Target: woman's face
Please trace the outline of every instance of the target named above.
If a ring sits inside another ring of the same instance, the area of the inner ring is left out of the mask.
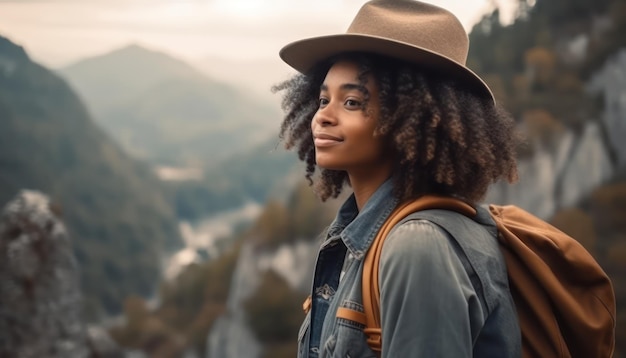
[[[336,63],[330,68],[320,89],[319,102],[319,108],[312,120],[311,125],[315,148],[316,162],[318,166],[326,169],[347,171],[349,174],[366,173],[387,168],[387,163],[389,159],[384,156],[384,145],[382,137],[373,135],[379,120],[380,110],[378,87],[372,75],[368,77],[365,85],[361,84],[358,78],[358,64],[348,61],[341,61]],[[366,109],[363,106],[367,94],[369,98]]]

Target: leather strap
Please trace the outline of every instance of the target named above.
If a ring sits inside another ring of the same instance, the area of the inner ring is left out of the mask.
[[[364,313],[358,311],[343,307],[339,307],[337,311],[336,316],[337,318],[341,318],[355,322],[359,323],[365,326],[366,324],[366,317]]]
[[[476,210],[468,204],[460,200],[448,197],[443,197],[429,195],[413,200],[408,201],[401,204],[392,212],[379,231],[368,251],[364,263],[362,286],[363,304],[367,323],[364,332],[368,337],[368,346],[379,355],[382,348],[382,338],[380,316],[380,295],[379,276],[380,258],[384,241],[393,228],[403,219],[414,212],[430,209],[442,209],[454,211],[473,218],[476,214]]]

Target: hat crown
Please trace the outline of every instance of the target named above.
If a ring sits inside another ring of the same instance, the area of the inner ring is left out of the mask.
[[[313,69],[315,65],[342,53],[357,52],[372,53],[418,65],[425,70],[433,70],[466,85],[478,94],[495,101],[493,94],[485,82],[470,69],[466,65],[469,47],[469,38],[460,21],[449,11],[429,4],[413,0],[371,0],[362,6],[346,33],[316,37],[295,41],[283,47],[280,51],[281,58],[288,64],[301,73],[306,73]]]
[[[467,58],[469,47],[468,35],[460,22],[453,14],[446,10],[429,4],[410,0],[373,0],[363,5],[357,14],[347,31],[348,34],[360,34],[384,38],[398,42],[402,42],[446,57],[460,64],[465,65]]]

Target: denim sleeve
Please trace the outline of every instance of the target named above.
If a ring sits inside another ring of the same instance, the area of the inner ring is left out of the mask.
[[[381,299],[382,357],[472,357],[472,325],[476,323],[472,316],[476,316],[476,306],[470,307],[470,302],[477,302],[476,295],[470,280],[445,231],[431,222],[420,220],[412,220],[402,224],[393,231],[385,242],[381,256],[379,280]]]

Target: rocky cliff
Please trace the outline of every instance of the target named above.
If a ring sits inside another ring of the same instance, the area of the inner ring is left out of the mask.
[[[520,181],[512,185],[500,182],[493,186],[487,196],[486,202],[504,204],[515,204],[527,210],[544,219],[550,218],[558,209],[576,204],[580,199],[594,188],[611,178],[616,168],[611,158],[610,147],[603,139],[601,123],[589,122],[579,134],[569,130],[561,134],[553,147],[547,148],[538,142],[532,144],[534,148],[534,156],[519,161],[518,166],[520,173]]]
[[[517,184],[511,185],[500,183],[492,188],[487,198],[487,202],[516,204],[545,219],[550,218],[558,209],[574,205],[595,188],[609,180],[618,172],[626,168],[626,143],[623,139],[626,135],[626,53],[626,49],[619,52],[607,61],[605,65],[592,77],[587,86],[589,94],[603,98],[603,113],[600,118],[588,120],[581,130],[575,131],[570,129],[560,135],[551,147],[547,148],[538,142],[534,144],[534,155],[519,162],[520,180]]]
[[[81,295],[79,290],[77,266],[65,228],[58,218],[46,197],[39,193],[30,191],[22,191],[16,199],[7,205],[0,220],[0,319],[0,356],[15,357],[87,357],[88,351],[85,330],[80,318]]]
[[[60,221],[58,209],[53,206],[45,195],[38,192],[24,190],[12,201],[8,203],[0,217],[0,356],[26,358],[73,358],[94,356],[101,357],[121,357],[120,353],[103,331],[93,328],[88,331],[81,317],[81,296],[77,263],[64,224]]]
[[[600,95],[603,100],[603,104],[604,112],[601,120],[606,130],[606,135],[614,161],[619,168],[626,168],[626,142],[624,138],[626,130],[626,47],[609,59],[600,71],[596,72],[589,82],[588,89],[590,93]]]

